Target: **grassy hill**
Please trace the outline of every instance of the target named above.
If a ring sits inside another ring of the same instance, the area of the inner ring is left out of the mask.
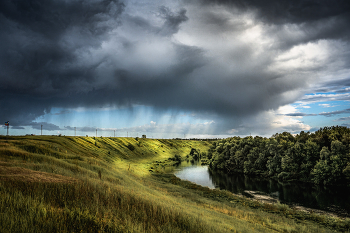
[[[176,154],[184,158],[194,148],[207,151],[212,143],[206,141],[114,138],[35,136],[25,137],[0,137],[0,232],[322,232],[349,231],[350,220],[295,211],[284,205],[276,205],[264,204],[237,196],[226,191],[212,190],[181,180],[166,172]]]

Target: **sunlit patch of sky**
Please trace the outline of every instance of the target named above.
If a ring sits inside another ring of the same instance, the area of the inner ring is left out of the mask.
[[[128,108],[109,108],[87,109],[82,108],[66,110],[68,109],[55,108],[48,114],[46,114],[36,119],[36,122],[45,122],[54,124],[60,126],[62,130],[58,130],[57,133],[63,134],[72,135],[72,130],[66,130],[63,126],[77,127],[77,132],[81,128],[86,127],[97,128],[99,132],[99,135],[108,136],[114,136],[114,131],[115,129],[120,136],[132,136],[141,135],[143,133],[141,126],[154,124],[161,125],[166,125],[171,124],[175,125],[184,124],[190,124],[194,125],[201,124],[206,125],[210,119],[206,119],[198,118],[194,113],[182,111],[171,111],[173,110],[163,111],[161,114],[152,107],[146,106],[136,105]],[[158,132],[162,135],[173,133],[171,132]],[[89,131],[90,134],[94,135],[95,131]],[[138,127],[140,127],[140,132],[136,132]],[[178,133],[177,136],[182,135]],[[97,122],[96,119],[100,119]],[[80,136],[83,133],[79,133]]]
[[[325,126],[340,125],[344,125],[350,123],[350,119],[346,118],[350,115],[349,111],[345,111],[350,108],[350,100],[334,100],[332,101],[310,101],[312,102],[304,101],[298,101],[292,105],[296,108],[298,112],[303,113],[307,115],[301,117],[301,121],[306,124],[311,126],[314,130]],[[329,92],[325,93],[317,93],[304,95],[307,97],[323,96],[327,96],[331,99],[338,94],[335,92]],[[339,120],[341,118],[344,120]],[[347,93],[344,94],[347,95]]]

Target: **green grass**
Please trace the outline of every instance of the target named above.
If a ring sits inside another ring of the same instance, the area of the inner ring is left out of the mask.
[[[221,190],[211,190],[177,178],[165,172],[174,161],[169,159],[179,154],[183,159],[194,148],[206,151],[210,146],[210,142],[201,141],[118,138],[69,137],[31,136],[27,137],[0,137],[0,226],[1,232],[322,232],[349,231],[350,220],[295,211],[284,205],[270,205],[252,201]]]

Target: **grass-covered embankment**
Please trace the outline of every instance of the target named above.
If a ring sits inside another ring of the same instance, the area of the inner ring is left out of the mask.
[[[0,138],[0,229],[11,232],[178,232],[329,232],[349,230],[349,220],[343,220],[326,216],[321,216],[292,211],[283,205],[275,206],[262,204],[238,197],[225,191],[212,190],[178,179],[172,175],[162,173],[172,161],[167,159],[179,155],[184,158],[194,148],[206,151],[212,143],[203,141],[161,140],[124,138],[58,137],[42,136]]]

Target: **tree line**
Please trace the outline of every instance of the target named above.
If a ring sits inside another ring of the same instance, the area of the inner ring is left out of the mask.
[[[350,155],[349,151],[350,137],[350,128],[339,126],[333,126],[331,127],[324,127],[313,133],[302,131],[295,136],[288,132],[278,133],[274,134],[271,138],[249,136],[244,138],[234,137],[220,140],[213,143],[207,154],[209,161],[209,168],[215,171],[221,170],[229,174],[240,173],[275,178],[284,181],[296,180],[318,184],[328,185],[339,184],[350,184]]]

